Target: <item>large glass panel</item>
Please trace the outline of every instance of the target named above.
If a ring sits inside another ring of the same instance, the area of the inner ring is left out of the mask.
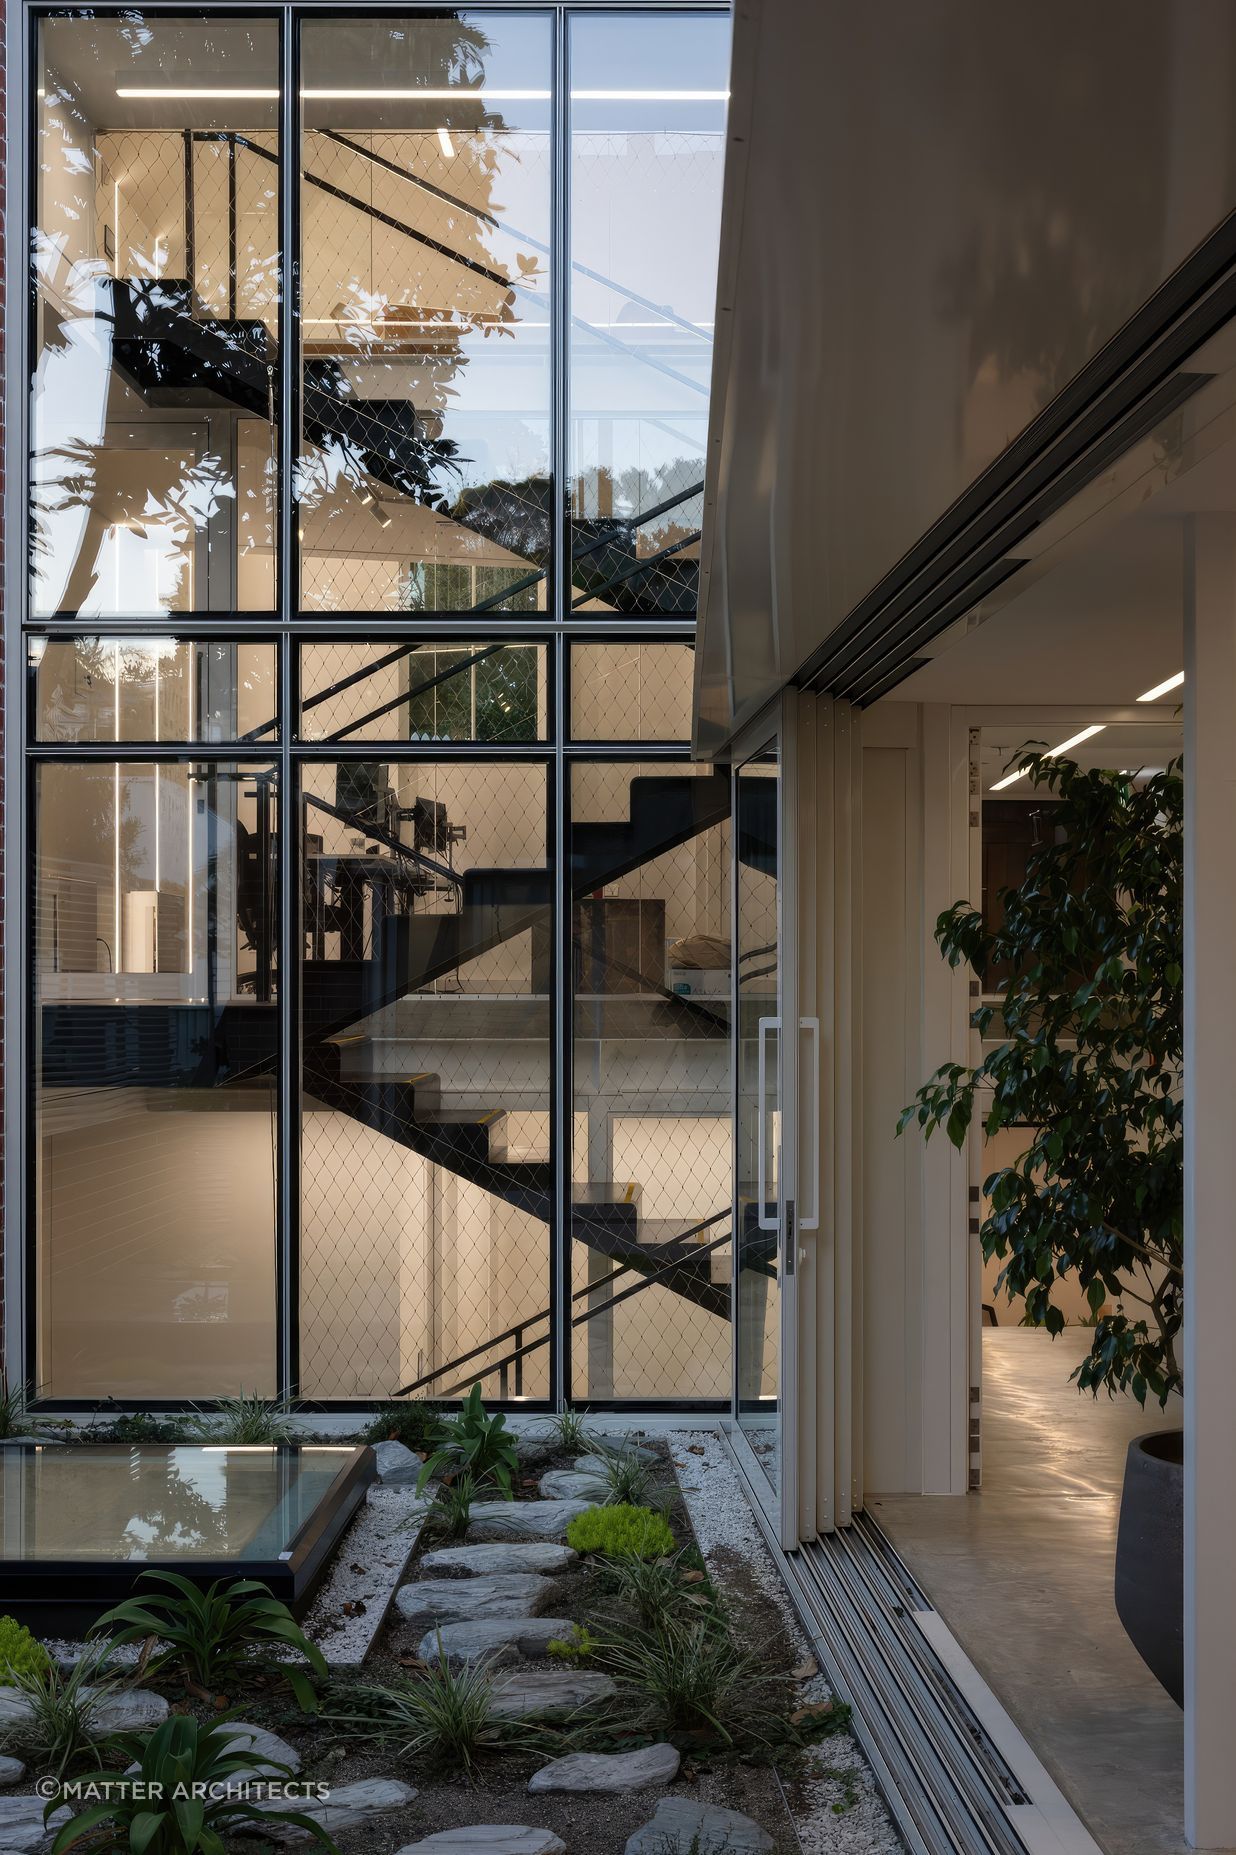
[[[618,643],[584,641],[570,646],[570,705],[571,737],[578,741],[690,742],[695,647],[689,643],[642,642]]]
[[[170,743],[270,741],[276,737],[276,651],[272,643],[90,635],[70,638],[31,637],[26,643],[34,739],[43,742],[83,742]]]
[[[33,936],[34,1126],[38,1333],[36,1376],[45,1394],[59,1398],[194,1398],[274,1389],[275,1171],[277,1018],[274,769],[228,763],[44,762],[35,769]]]
[[[573,608],[580,612],[695,614],[728,77],[729,23],[725,14],[588,14],[570,21],[570,499]]]
[[[379,762],[354,759],[304,768],[303,1160],[300,1306],[302,1387],[312,1397],[372,1399],[408,1387],[435,1398],[458,1395],[479,1378],[489,1396],[543,1398],[548,1394],[551,1214],[549,1003],[551,952],[545,765],[529,762]]]
[[[570,783],[574,1074],[572,1257],[573,1395],[581,1399],[711,1399],[728,1397],[730,1385],[731,1216],[729,779],[690,763],[607,763],[573,764]]]
[[[229,610],[269,610],[273,603],[278,235],[278,27],[270,20],[147,17],[131,10],[117,19],[50,19],[39,26],[36,114],[36,221],[31,239],[36,295],[31,450],[31,600],[34,613],[102,618]]]
[[[470,11],[428,17],[313,20],[303,27],[304,139],[302,150],[302,452],[299,476],[302,604],[311,611],[530,612],[546,608],[550,537],[550,20],[543,15]]]
[[[544,741],[547,731],[546,653],[544,645],[466,640],[432,642],[385,640],[364,643],[314,642],[301,647],[302,739],[313,741],[453,741],[500,745]]]
[[[736,1323],[736,1406],[739,1423],[774,1488],[779,1485],[780,1333],[779,1241],[780,1219],[781,1086],[780,1081],[781,971],[778,846],[779,760],[775,746],[744,764],[735,776],[737,931],[737,1025],[736,1214],[739,1226]]]

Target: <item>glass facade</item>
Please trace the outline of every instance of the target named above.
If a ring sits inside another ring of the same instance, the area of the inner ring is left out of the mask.
[[[729,20],[720,9],[549,7],[442,12],[62,13],[33,19],[30,502],[25,719],[28,788],[29,1374],[49,1399],[174,1400],[277,1390],[324,1403],[460,1394],[478,1378],[490,1399],[702,1402],[728,1397],[731,1347],[730,784],[689,759],[694,625],[728,65]]]

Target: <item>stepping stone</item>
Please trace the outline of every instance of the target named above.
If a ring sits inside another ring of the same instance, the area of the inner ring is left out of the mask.
[[[597,1439],[608,1447],[611,1456],[632,1457],[644,1464],[653,1464],[659,1460],[655,1452],[621,1439]],[[605,1465],[605,1457],[594,1453],[575,1459],[573,1466],[576,1471],[584,1473],[600,1473]]]
[[[677,1775],[681,1756],[672,1744],[662,1743],[625,1753],[615,1754],[574,1753],[555,1760],[535,1773],[527,1785],[530,1794],[546,1792],[596,1793],[617,1793],[644,1789],[671,1783]]]
[[[569,1640],[573,1627],[571,1620],[559,1618],[507,1617],[449,1623],[422,1636],[418,1649],[419,1658],[427,1662],[437,1662],[440,1648],[451,1664],[468,1663],[485,1658],[507,1660],[520,1655],[533,1657],[546,1655],[550,1640]]]
[[[484,1502],[473,1505],[467,1537],[470,1543],[489,1543],[497,1541],[563,1540],[569,1523],[594,1503],[577,1499],[563,1499],[554,1501]]]
[[[578,1562],[578,1554],[567,1546],[545,1541],[523,1543],[467,1545],[436,1549],[425,1554],[421,1561],[422,1573],[457,1572],[472,1577],[485,1577],[519,1573],[553,1574],[568,1570]]]
[[[414,1787],[394,1779],[371,1779],[333,1788],[328,1799],[306,1798],[279,1799],[262,1806],[262,1820],[236,1824],[237,1833],[262,1836],[282,1845],[310,1842],[309,1833],[297,1825],[279,1823],[278,1818],[287,1813],[302,1813],[313,1818],[331,1837],[337,1839],[342,1832],[368,1825],[374,1818],[404,1807],[418,1795]]]
[[[404,1445],[393,1439],[373,1445],[377,1466],[378,1480],[385,1485],[398,1485],[415,1484],[419,1478],[423,1465],[420,1459]]]
[[[603,1503],[609,1492],[607,1484],[596,1475],[578,1473],[573,1471],[550,1471],[543,1476],[538,1485],[543,1499],[559,1501],[576,1500],[592,1505]]]
[[[396,1593],[395,1606],[406,1622],[422,1634],[439,1624],[534,1616],[540,1604],[548,1601],[548,1587],[545,1580],[532,1573],[515,1573],[498,1577],[428,1580],[406,1584]]]
[[[645,1462],[653,1462],[659,1459],[656,1452],[639,1444],[631,1434],[598,1434],[591,1440],[594,1445],[611,1454],[630,1454]]]
[[[6,1755],[0,1755],[0,1787],[6,1787],[19,1782],[25,1775],[26,1767],[20,1760]]]
[[[740,1813],[717,1806],[697,1803],[682,1797],[666,1797],[659,1802],[653,1820],[634,1833],[625,1844],[625,1855],[766,1855],[775,1850],[774,1840],[753,1821]]]
[[[284,1773],[275,1769],[281,1766],[295,1774],[301,1770],[301,1756],[297,1750],[277,1734],[259,1725],[241,1721],[227,1721],[226,1731],[231,1741],[229,1754],[252,1756],[251,1772],[254,1778],[281,1777]],[[234,1784],[241,1778],[240,1774],[228,1781]]]
[[[492,1695],[493,1717],[506,1720],[540,1719],[570,1714],[580,1709],[612,1698],[618,1693],[614,1681],[604,1673],[573,1670],[569,1672],[541,1671],[513,1674],[494,1683]]]
[[[398,1851],[396,1855],[567,1855],[566,1844],[551,1831],[537,1827],[513,1825],[479,1825],[468,1827],[460,1827],[439,1832]]]
[[[72,1817],[73,1811],[67,1804],[53,1811],[45,1826],[44,1819],[45,1800],[32,1794],[0,1798],[0,1850],[5,1855],[30,1855],[50,1845],[55,1832]]]

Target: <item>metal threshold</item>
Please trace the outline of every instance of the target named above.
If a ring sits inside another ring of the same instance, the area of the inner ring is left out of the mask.
[[[836,1695],[852,1707],[853,1730],[876,1775],[890,1812],[913,1855],[1102,1855],[1102,1851],[877,1525],[861,1513],[850,1527],[785,1553],[761,1504],[758,1471],[731,1433],[723,1431],[723,1443],[739,1475],[796,1611]]]

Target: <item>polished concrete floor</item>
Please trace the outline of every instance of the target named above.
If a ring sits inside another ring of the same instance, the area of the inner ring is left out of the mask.
[[[1180,1424],[1179,1409],[1141,1411],[1133,1401],[1079,1396],[1068,1375],[1088,1347],[1085,1330],[1067,1330],[1054,1342],[1041,1330],[984,1329],[983,1491],[969,1497],[872,1497],[868,1504],[946,1622],[1108,1855],[1166,1855],[1182,1849],[1182,1715],[1144,1666],[1119,1624],[1111,1594],[1118,1507],[1127,1442],[1135,1435]]]

